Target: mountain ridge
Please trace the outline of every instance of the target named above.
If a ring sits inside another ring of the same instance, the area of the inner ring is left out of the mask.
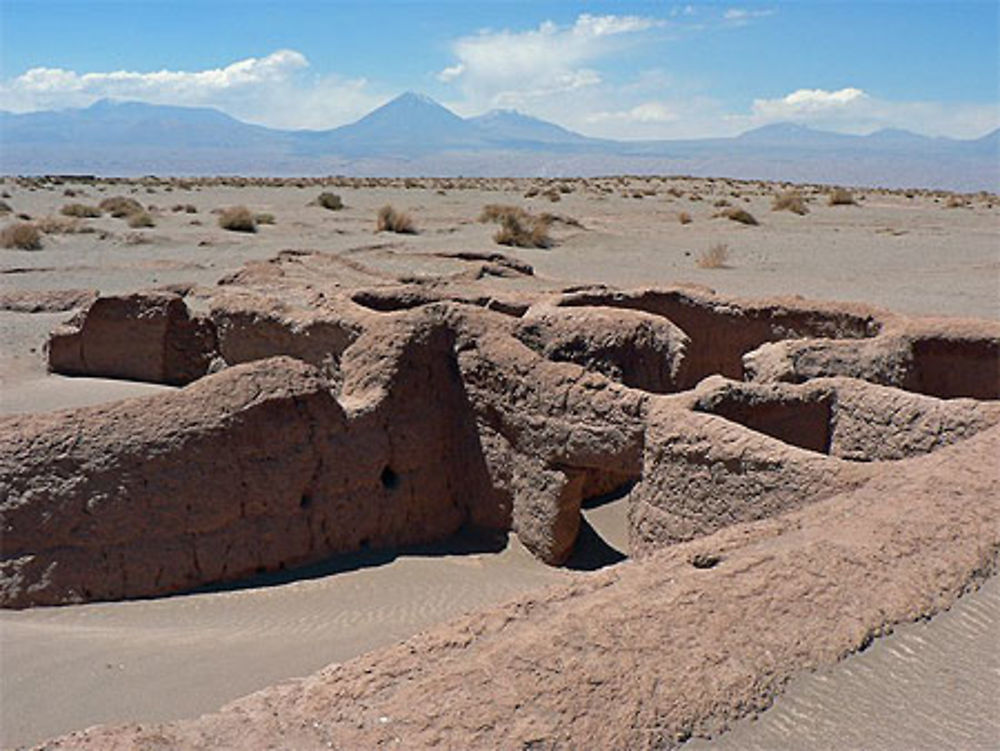
[[[482,176],[638,173],[683,174],[900,187],[935,187],[962,190],[1000,190],[1000,164],[990,158],[1000,145],[1000,128],[971,140],[931,137],[901,129],[883,129],[864,136],[836,133],[789,122],[767,124],[733,137],[648,141],[619,141],[589,137],[556,124],[512,110],[496,110],[464,119],[426,95],[407,91],[351,123],[327,130],[279,130],[242,121],[216,109],[101,99],[88,107],[18,114],[0,111],[0,172],[7,174],[82,172],[101,174],[428,174]]]

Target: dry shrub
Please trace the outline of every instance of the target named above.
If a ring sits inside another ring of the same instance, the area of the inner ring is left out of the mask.
[[[390,205],[385,205],[379,211],[377,217],[377,232],[388,231],[404,234],[416,234],[416,227],[411,217],[406,212],[398,212]]]
[[[529,216],[528,212],[518,206],[501,204],[487,204],[481,211],[478,219],[479,223],[498,222],[509,216],[520,218]]]
[[[4,201],[0,199],[0,214],[12,213],[13,209]]]
[[[773,198],[772,211],[788,210],[798,215],[804,215],[810,212],[802,194],[794,190],[789,190],[778,194]]]
[[[502,245],[531,248],[547,248],[552,245],[552,241],[548,234],[548,222],[544,221],[542,217],[525,217],[523,221],[515,215],[506,215],[501,220],[501,225],[493,237],[495,242]]]
[[[42,232],[46,234],[71,234],[93,232],[93,228],[83,226],[79,220],[71,217],[53,216],[47,216],[35,220],[36,227]]]
[[[693,220],[691,214],[683,211],[678,214],[678,220],[680,224],[685,225],[690,224]]]
[[[722,216],[736,222],[747,225],[754,226],[758,225],[758,222],[754,216],[744,209],[734,207],[728,208],[715,216]]]
[[[535,186],[531,186],[525,191],[524,196],[526,198],[531,198],[536,196],[540,194],[540,189]]]
[[[257,231],[256,215],[245,206],[237,206],[224,209],[220,212],[218,222],[219,226],[224,229],[231,231],[253,233]]]
[[[543,194],[552,202],[558,202],[562,199],[559,191],[555,189],[550,189]]]
[[[198,210],[197,207],[192,204],[175,204],[171,210],[176,213],[180,212],[191,213],[197,213]]]
[[[953,209],[954,208],[963,208],[968,205],[965,200],[960,197],[956,195],[950,195],[945,205],[945,208]]]
[[[699,254],[696,260],[698,267],[706,269],[711,269],[728,268],[728,263],[731,257],[729,246],[721,242],[713,245],[708,249]]]
[[[829,195],[828,201],[830,206],[841,205],[856,205],[856,203],[852,193],[845,189],[837,187],[833,189]]]
[[[128,226],[132,228],[143,228],[156,226],[152,216],[147,211],[139,211],[128,214],[127,221]]]
[[[227,209],[223,209],[219,213],[219,226],[232,232],[257,232],[257,216],[245,206],[232,206]]]
[[[100,201],[99,208],[103,211],[109,212],[112,217],[119,218],[128,216],[130,214],[139,212],[143,210],[142,205],[134,199],[123,196],[113,196]]]
[[[573,226],[582,226],[577,220],[548,213],[536,216],[517,206],[496,204],[487,204],[479,215],[479,222],[499,222],[501,226],[492,238],[499,244],[519,247],[550,248],[553,242],[548,234],[549,225],[557,221]]]
[[[339,210],[343,208],[343,204],[340,196],[331,192],[323,192],[317,197],[316,201],[318,205],[329,210]]]
[[[275,223],[275,218],[274,214],[266,212],[258,213],[255,217],[257,224],[274,225]]]
[[[6,249],[37,250],[42,249],[41,236],[39,230],[35,225],[27,222],[18,222],[4,227],[0,234],[0,245]]]
[[[93,218],[100,217],[102,212],[99,208],[80,203],[71,203],[63,206],[59,212],[65,216],[80,218]]]

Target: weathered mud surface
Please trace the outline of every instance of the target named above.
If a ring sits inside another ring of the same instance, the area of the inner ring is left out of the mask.
[[[51,337],[48,355],[52,371],[186,386],[178,391],[110,405],[0,420],[1,605],[15,607],[158,595],[321,561],[332,554],[439,541],[466,527],[513,531],[532,554],[555,566],[572,556],[587,499],[628,491],[631,552],[639,558],[572,585],[456,622],[392,648],[250,697],[198,722],[77,734],[54,747],[166,745],[204,747],[369,747],[385,744],[479,748],[664,747],[724,728],[730,721],[764,707],[795,671],[837,660],[893,624],[935,612],[993,569],[1000,546],[1000,480],[994,458],[1000,450],[1000,327],[989,322],[907,318],[859,305],[813,304],[800,298],[740,301],[701,289],[532,291],[530,267],[499,256],[459,258],[471,268],[449,276],[357,286],[359,270],[343,259],[297,252],[249,265],[214,289],[162,290],[99,299]]]
[[[741,716],[764,708],[793,672],[833,662],[862,647],[893,624],[930,614],[950,605],[961,592],[994,570],[999,548],[1000,480],[990,460],[1000,448],[1000,429],[993,428],[963,443],[913,460],[905,473],[883,473],[866,485],[772,519],[732,526],[708,537],[656,552],[641,562],[621,564],[575,584],[554,588],[431,630],[400,644],[253,695],[197,720],[159,725],[91,729],[45,744],[48,749],[144,747],[261,749],[277,746],[305,749],[398,746],[404,748],[670,748],[693,736],[714,735]]]

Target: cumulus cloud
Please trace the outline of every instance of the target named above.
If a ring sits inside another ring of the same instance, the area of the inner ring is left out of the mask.
[[[954,137],[976,137],[1000,125],[1000,112],[995,105],[956,102],[906,101],[882,99],[856,87],[847,87],[835,90],[801,88],[780,98],[754,99],[750,115],[732,115],[726,118],[736,127],[743,129],[773,122],[788,121],[841,132],[865,133],[884,128],[904,128],[931,135],[948,135]]]
[[[753,105],[754,113],[765,118],[793,118],[804,115],[828,112],[839,109],[851,108],[870,98],[867,93],[860,89],[851,86],[834,91],[828,91],[821,89],[799,89],[781,98],[775,99],[755,99]]]
[[[80,72],[58,68],[36,67],[0,84],[0,108],[18,112],[42,109],[87,106],[102,98],[143,101],[148,103],[193,106],[213,106],[242,119],[278,127],[329,127],[360,115],[385,100],[370,92],[364,79],[350,80],[335,76],[308,76],[308,59],[298,51],[283,48],[263,57],[250,57],[222,67],[193,71],[165,70],[146,72],[121,70],[100,72]]]
[[[592,63],[622,50],[630,39],[666,23],[659,19],[630,15],[601,15],[581,14],[572,25],[560,26],[548,20],[527,31],[486,31],[456,40],[451,48],[458,61],[439,72],[439,80],[457,85],[464,96],[464,108],[470,110],[498,107],[525,107],[540,99],[601,84],[603,77]]]

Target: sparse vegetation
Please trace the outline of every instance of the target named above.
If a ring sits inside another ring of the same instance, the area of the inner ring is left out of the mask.
[[[339,210],[343,208],[342,198],[337,194],[330,192],[322,192],[316,200],[317,204],[329,210]]]
[[[534,215],[517,206],[512,205],[490,204],[484,207],[479,217],[480,222],[498,222],[501,226],[492,238],[499,244],[520,247],[547,248],[552,246],[552,240],[548,233],[550,225],[557,220],[573,226],[581,226],[575,219],[559,217],[546,213],[539,216]]]
[[[255,217],[257,224],[271,225],[275,224],[275,218],[274,214],[266,212],[256,214],[256,217]]]
[[[114,196],[102,200],[99,205],[100,210],[108,212],[112,217],[119,218],[126,217],[130,214],[143,211],[142,205],[134,199],[123,196]]]
[[[685,225],[690,224],[693,220],[691,214],[685,211],[683,211],[678,214],[678,220],[680,224]]]
[[[830,206],[843,205],[856,205],[856,204],[853,194],[849,191],[840,187],[834,189],[830,192],[828,201]]]
[[[71,203],[63,205],[60,211],[64,216],[80,218],[93,218],[100,217],[102,212],[99,208],[80,203]]]
[[[789,190],[780,193],[773,198],[772,209],[774,211],[786,210],[799,215],[804,215],[809,213],[809,209],[802,194],[796,190]]]
[[[147,211],[139,211],[128,214],[127,221],[128,226],[132,228],[146,228],[156,226],[152,216]]]
[[[93,232],[95,228],[84,225],[77,219],[73,217],[55,216],[46,216],[35,220],[35,226],[42,232],[46,234],[71,234]]]
[[[478,219],[479,223],[496,222],[502,221],[506,217],[511,216],[520,217],[529,216],[529,213],[520,207],[514,205],[496,204],[487,204],[481,211]]]
[[[38,250],[42,248],[41,237],[39,230],[35,225],[27,222],[18,222],[4,227],[0,234],[0,245],[7,249]]]
[[[749,212],[744,209],[735,207],[730,207],[720,212],[715,216],[721,216],[746,225],[755,226],[759,224],[755,217]]]
[[[4,201],[0,199],[0,214],[12,213],[12,208]]]
[[[255,233],[257,229],[256,215],[245,206],[237,206],[224,209],[220,212],[218,222],[219,226],[224,229],[237,232]]]
[[[378,211],[376,232],[387,231],[404,234],[416,234],[416,227],[411,217],[406,212],[398,212],[390,205],[385,205]]]
[[[728,268],[728,264],[731,257],[731,253],[729,247],[724,243],[716,243],[706,250],[699,254],[696,260],[698,267],[705,269],[713,269]]]

